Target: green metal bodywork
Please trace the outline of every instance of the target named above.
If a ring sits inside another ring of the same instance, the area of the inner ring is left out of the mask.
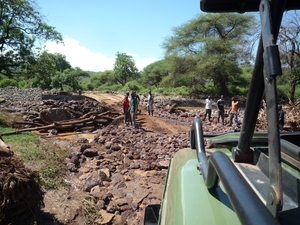
[[[164,195],[162,199],[159,215],[159,220],[157,224],[162,225],[224,225],[228,224],[233,225],[241,223],[221,182],[219,182],[218,187],[213,190],[209,190],[206,186],[205,182],[199,168],[199,163],[195,149],[187,148],[178,151],[171,160],[169,167],[165,186]],[[207,150],[207,158],[209,159],[211,154],[216,151],[220,151],[226,154],[232,161],[232,155],[231,150],[238,142],[239,133],[229,133],[213,137],[206,139],[209,143],[213,144],[213,148]],[[283,180],[286,182],[296,182],[300,180],[300,170],[292,166],[283,159],[282,164],[286,173],[283,173]],[[267,132],[258,132],[253,135],[252,146],[258,146],[258,148],[267,148],[268,141],[267,138]],[[258,180],[253,180],[258,184],[263,181],[262,177],[268,178],[261,173],[259,163],[255,164],[246,164],[245,167],[249,167],[253,176],[258,170],[260,174]],[[287,208],[282,210],[283,215],[292,209],[294,204],[289,202]],[[268,190],[258,189],[261,195]],[[262,154],[262,158],[268,157],[263,152]],[[298,224],[298,220],[293,223],[285,223],[288,224]],[[250,179],[248,183],[254,187],[255,183],[250,184]],[[242,165],[235,165],[240,168]],[[244,174],[245,178],[249,175]],[[285,176],[290,173],[289,177]],[[264,188],[263,184],[260,188]],[[259,214],[261,212],[255,212]]]
[[[160,220],[159,224],[164,225],[182,225],[186,224],[193,225],[208,224],[212,225],[214,224],[227,225],[240,224],[240,223],[222,187],[218,188],[215,193],[210,193],[206,187],[198,169],[197,168],[198,162],[195,150],[191,149],[182,149],[175,154],[174,158],[170,161],[169,171],[165,188],[166,190],[163,199],[160,215]]]

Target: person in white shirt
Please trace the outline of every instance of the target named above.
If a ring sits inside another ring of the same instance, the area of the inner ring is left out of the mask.
[[[208,96],[206,100],[205,110],[206,110],[205,112],[203,121],[205,121],[207,114],[208,116],[209,121],[211,121],[211,117],[212,105],[212,100],[210,96]]]
[[[150,113],[153,117],[154,107],[154,98],[151,92],[152,91],[149,91],[148,96],[148,100],[147,107],[148,115],[150,115]]]

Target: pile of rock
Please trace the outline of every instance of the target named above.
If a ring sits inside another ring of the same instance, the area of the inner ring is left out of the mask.
[[[99,219],[96,224],[141,224],[143,219],[144,207],[149,204],[160,204],[163,193],[163,188],[170,160],[174,153],[180,149],[185,148],[189,146],[189,140],[188,133],[183,133],[169,134],[161,133],[154,135],[148,135],[141,129],[134,129],[121,124],[119,125],[110,125],[103,129],[96,132],[94,140],[91,142],[84,138],[77,139],[81,146],[66,160],[68,170],[77,175],[72,177],[70,183],[79,185],[75,188],[88,192],[101,215],[102,219]]]

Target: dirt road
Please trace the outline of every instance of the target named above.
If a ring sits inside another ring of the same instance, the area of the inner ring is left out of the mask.
[[[150,134],[155,133],[170,133],[187,132],[191,129],[190,128],[189,126],[183,126],[175,124],[170,124],[158,116],[154,109],[154,114],[153,116],[149,116],[147,112],[146,105],[146,103],[142,103],[139,105],[139,109],[141,109],[141,114],[137,115],[137,122],[138,126],[142,127],[146,132]],[[122,111],[122,107],[121,103],[124,96],[124,95],[120,94],[106,93],[102,93],[94,91],[89,91],[91,92],[85,92],[84,95],[88,97],[92,98],[100,102],[103,102],[109,105],[120,107],[120,111]]]

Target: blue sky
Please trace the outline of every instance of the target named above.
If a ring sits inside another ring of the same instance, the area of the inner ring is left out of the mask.
[[[36,0],[39,10],[44,17],[45,22],[49,25],[55,27],[57,31],[61,33],[64,39],[64,46],[49,42],[46,43],[46,48],[49,52],[53,53],[57,52],[63,54],[73,67],[79,67],[84,70],[88,70],[98,72],[113,69],[113,66],[117,52],[124,53],[132,56],[139,70],[152,63],[163,58],[164,52],[161,46],[166,37],[172,36],[172,28],[177,27],[193,19],[200,13],[199,0],[90,0]]]

